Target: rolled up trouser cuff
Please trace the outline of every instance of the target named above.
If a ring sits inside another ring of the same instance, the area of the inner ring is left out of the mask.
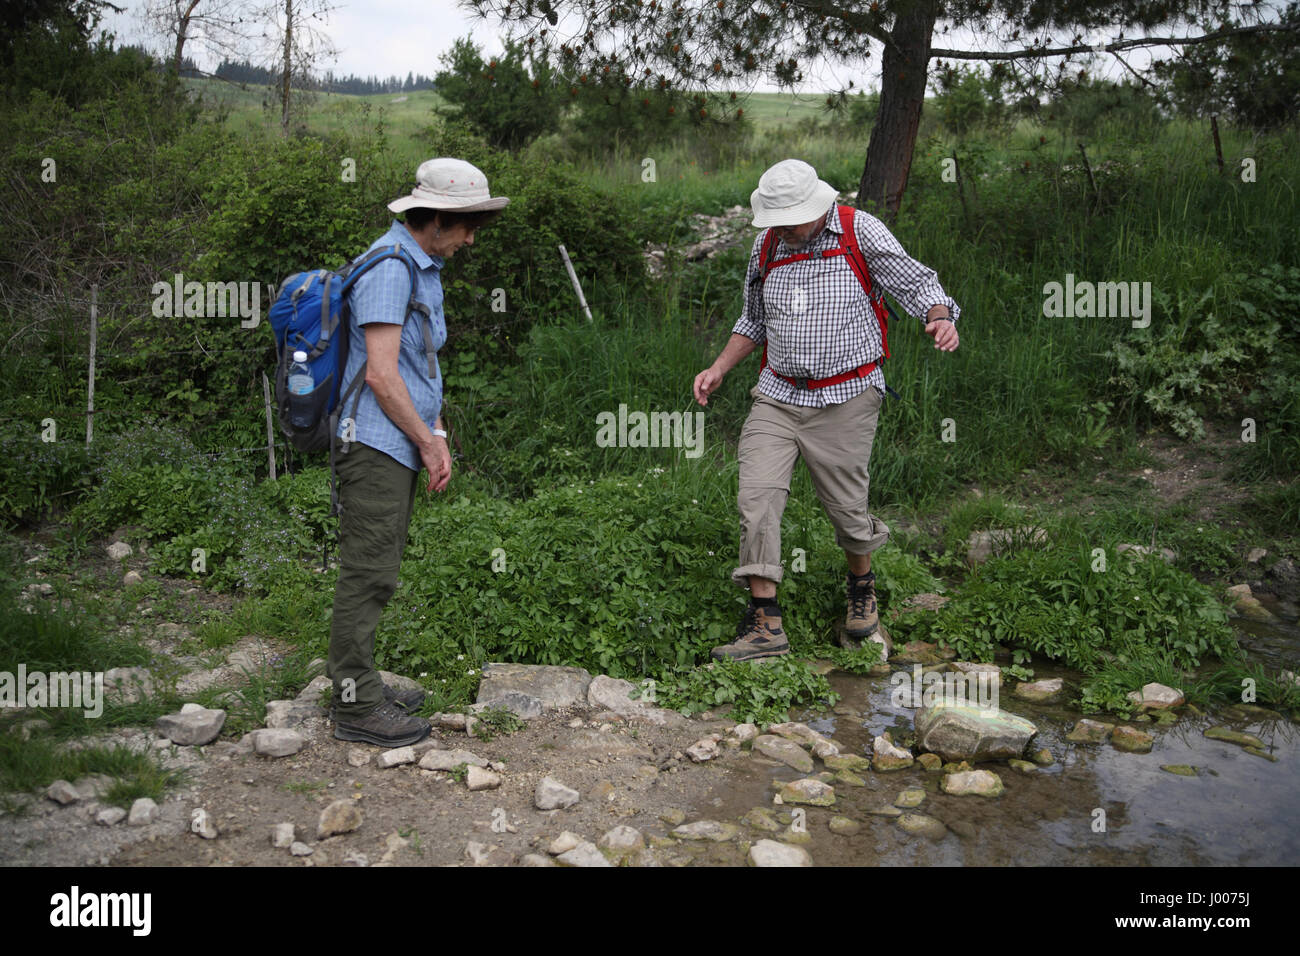
[[[826,505],[827,514],[836,530],[836,544],[849,554],[860,555],[871,554],[888,544],[891,529],[881,519],[869,513],[863,522],[851,513]]]
[[[784,568],[780,565],[762,564],[750,564],[739,567],[733,571],[731,576],[734,583],[743,588],[749,588],[749,576],[756,576],[768,579],[778,583],[782,580]]]

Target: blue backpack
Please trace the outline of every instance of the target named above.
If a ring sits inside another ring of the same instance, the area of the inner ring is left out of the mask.
[[[416,265],[410,254],[396,244],[375,249],[337,272],[321,269],[291,274],[280,285],[268,315],[277,350],[275,392],[280,428],[296,449],[302,452],[330,450],[331,478],[334,472],[334,450],[340,415],[349,398],[353,398],[351,415],[354,419],[365,379],[366,363],[362,364],[353,380],[343,389],[341,380],[347,368],[349,340],[347,322],[351,309],[346,295],[359,278],[383,260],[397,258],[406,265],[412,285],[406,315],[417,314],[421,322],[431,378],[435,371],[435,355],[429,321],[430,309],[415,298]],[[307,362],[316,388],[306,395],[290,394],[287,376],[296,350],[307,352]],[[337,514],[338,504],[332,479],[332,512]]]

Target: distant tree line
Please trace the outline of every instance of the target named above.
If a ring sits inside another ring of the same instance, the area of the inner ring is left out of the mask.
[[[374,76],[361,77],[354,75],[338,76],[332,71],[327,71],[318,79],[314,79],[309,85],[313,88],[328,92],[361,95],[404,93],[435,88],[434,78],[408,72],[405,78],[396,75],[385,78]],[[277,71],[256,65],[246,60],[223,60],[211,74],[201,70],[189,57],[182,60],[182,76],[213,76],[235,83],[264,86],[278,83],[281,77]]]

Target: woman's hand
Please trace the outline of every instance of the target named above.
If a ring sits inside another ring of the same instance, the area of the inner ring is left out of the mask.
[[[451,457],[446,440],[440,436],[433,436],[430,444],[427,448],[422,447],[420,451],[423,464],[429,475],[426,492],[436,491],[441,492],[447,487],[451,474]]]

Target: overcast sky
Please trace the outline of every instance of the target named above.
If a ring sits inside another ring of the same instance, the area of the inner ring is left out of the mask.
[[[342,4],[330,13],[324,30],[339,52],[337,58],[320,70],[332,69],[335,74],[385,77],[410,73],[433,75],[442,68],[438,59],[459,38],[470,34],[486,53],[500,53],[506,30],[494,21],[476,20],[455,0],[370,0]],[[878,88],[880,46],[873,41],[871,59],[854,63],[811,64],[799,92],[817,94],[854,84],[854,88]],[[141,13],[145,0],[127,0],[125,13],[108,15],[101,26],[115,33],[120,43],[141,43],[160,52],[171,47],[145,30]],[[950,34],[935,38],[938,46],[962,49],[976,48],[974,36]],[[203,68],[211,69],[218,65],[194,46],[186,50]],[[1123,70],[1109,56],[1101,72],[1118,80]],[[1128,60],[1140,69],[1147,56],[1135,51]],[[758,84],[756,91],[776,91],[775,85]],[[1091,43],[1105,38],[1099,35],[1088,38]]]

